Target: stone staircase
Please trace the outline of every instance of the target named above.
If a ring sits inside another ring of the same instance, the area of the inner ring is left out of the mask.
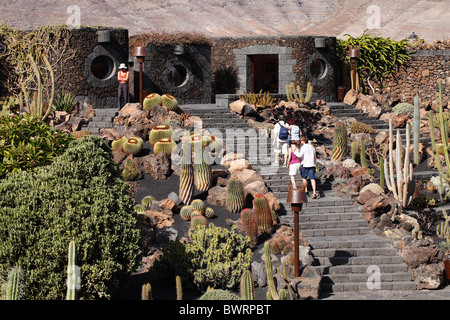
[[[375,235],[363,218],[363,214],[350,200],[337,196],[331,187],[330,183],[322,178],[319,171],[317,188],[320,198],[316,199],[309,198],[299,217],[299,226],[302,233],[310,244],[315,266],[323,273],[321,288],[323,292],[369,291],[368,281],[372,275],[373,270],[379,272],[380,290],[416,290],[416,285],[411,280],[411,276],[407,271],[407,267],[389,240]],[[280,223],[287,224],[293,227],[294,217],[290,209],[290,205],[286,203],[289,178],[287,169],[272,167],[272,140],[263,136],[255,136],[245,120],[234,114],[227,108],[219,108],[213,106],[192,108],[188,106],[183,106],[184,111],[200,117],[203,121],[203,127],[211,131],[221,131],[227,143],[227,129],[243,129],[232,139],[235,143],[233,152],[243,153],[265,181],[267,186],[280,200],[282,208],[279,213]],[[371,119],[364,113],[342,103],[326,103],[333,108],[333,113],[341,117],[354,117],[363,122],[372,121],[374,128],[379,129],[388,129],[385,124],[376,119]],[[267,152],[262,157],[257,153],[261,150]],[[328,141],[324,147],[330,147],[333,141]],[[258,152],[254,152],[256,144]]]
[[[88,124],[83,130],[88,130],[92,132],[94,134],[98,134],[100,129],[103,128],[109,128],[113,127],[113,122],[114,118],[118,115],[119,112],[117,108],[109,108],[105,109],[95,109],[95,115]]]

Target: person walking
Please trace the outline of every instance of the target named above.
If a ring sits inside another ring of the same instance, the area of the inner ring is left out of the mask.
[[[124,63],[120,63],[119,70],[117,78],[119,83],[118,90],[118,107],[119,111],[127,102],[128,104],[129,86],[128,88],[129,73]]]
[[[300,136],[301,138],[302,133],[299,127],[292,118],[287,121],[288,125],[286,127],[290,132],[289,138],[290,142],[295,141],[300,141]]]
[[[288,161],[288,153],[289,131],[286,127],[287,125],[284,121],[284,115],[280,115],[279,120],[275,125],[273,131],[273,142],[275,157],[275,161],[274,166],[279,167],[279,158],[280,152],[284,157],[284,167],[287,167]]]
[[[301,167],[301,172],[303,179],[310,179],[313,192],[312,199],[315,199],[319,197],[316,192],[316,179],[315,175],[316,167],[316,152],[314,147],[308,142],[308,138],[305,136],[303,136],[300,141],[301,141],[301,146],[300,151],[293,153],[300,159]],[[306,194],[308,195],[307,185],[306,184],[305,189]]]
[[[293,189],[297,189],[297,185],[296,183],[295,176],[300,174],[300,160],[295,154],[295,153],[300,151],[299,140],[295,141],[292,141],[289,150],[288,163],[287,167],[289,171],[289,175],[291,180],[291,184]],[[306,180],[302,178],[303,181],[302,184],[306,184]]]

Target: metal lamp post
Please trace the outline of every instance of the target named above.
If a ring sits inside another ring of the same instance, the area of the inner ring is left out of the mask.
[[[139,101],[142,106],[143,100],[143,64],[147,55],[147,48],[145,47],[135,47],[134,49],[133,56],[137,58],[137,62],[139,63]]]
[[[303,183],[300,188],[294,189],[289,187],[287,199],[287,203],[291,203],[291,208],[294,214],[294,238],[295,260],[295,277],[299,277],[299,214],[302,209],[303,203],[307,203],[307,198],[305,190],[305,186]]]
[[[353,78],[352,81],[352,89],[356,91],[356,65],[357,61],[360,56],[360,54],[359,47],[350,47],[349,50],[349,55],[352,67],[352,74]]]

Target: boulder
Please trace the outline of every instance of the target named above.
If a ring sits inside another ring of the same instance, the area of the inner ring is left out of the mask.
[[[354,89],[350,89],[346,94],[344,98],[343,102],[349,105],[353,105],[358,99],[358,94]]]
[[[303,271],[300,277],[296,277],[290,282],[290,286],[291,286],[295,294],[302,299],[318,299],[320,292],[320,283],[322,280],[322,275],[318,272],[316,268],[311,266],[306,266]]]
[[[237,100],[229,104],[230,110],[235,113],[239,115],[241,115],[243,112],[244,107],[248,104],[247,103],[244,99],[239,99],[241,100]]]
[[[412,280],[416,281],[417,285],[417,289],[421,290],[424,289],[430,290],[437,289],[444,285],[446,281],[446,276],[444,264],[445,263],[441,262],[440,263],[424,265],[420,266],[412,272]]]
[[[208,190],[208,195],[206,200],[209,204],[214,205],[220,206],[224,206],[226,201],[226,187],[216,186]]]
[[[423,264],[429,264],[438,263],[442,261],[444,256],[444,251],[433,243],[424,239],[416,241],[403,249],[401,255],[405,263],[411,268],[417,268]]]
[[[378,102],[374,96],[368,95],[364,95],[360,94],[358,98],[358,101],[355,107],[356,108],[360,109],[364,112],[368,113],[369,117],[379,118],[383,111],[383,110],[379,105],[378,107]]]
[[[171,166],[169,158],[165,152],[162,152],[157,154],[159,155],[150,154],[142,158],[141,161],[145,172],[150,175],[156,180],[165,180],[171,171]]]

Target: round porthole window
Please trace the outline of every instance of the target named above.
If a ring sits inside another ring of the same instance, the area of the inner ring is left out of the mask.
[[[322,79],[326,74],[327,66],[325,62],[321,59],[316,59],[312,60],[309,68],[311,69],[309,70],[312,77],[316,79]]]
[[[188,73],[185,67],[181,65],[175,65],[173,66],[172,66],[168,75],[170,83],[175,86],[178,87],[183,85],[187,79]]]
[[[104,80],[108,79],[112,74],[114,70],[114,63],[113,61],[110,57],[102,55],[98,56],[92,60],[91,67],[91,71],[92,73],[97,79]]]

